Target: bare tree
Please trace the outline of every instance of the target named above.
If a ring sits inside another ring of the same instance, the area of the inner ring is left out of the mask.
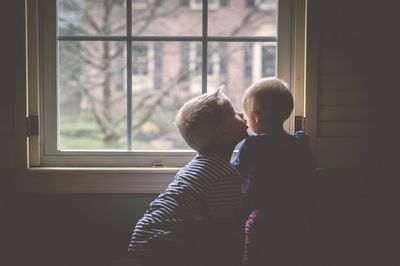
[[[67,106],[73,102],[76,108],[80,108],[82,99],[86,101],[87,107],[94,119],[103,137],[103,143],[106,148],[117,148],[124,133],[121,126],[126,122],[126,112],[119,112],[115,110],[123,106],[122,102],[126,101],[126,93],[123,89],[118,93],[114,93],[123,82],[123,77],[126,67],[125,63],[126,51],[123,43],[105,41],[99,42],[80,42],[63,43],[63,49],[60,53],[62,62],[61,84],[65,88],[61,102],[62,107]],[[125,35],[126,27],[126,20],[124,16],[125,8],[125,0],[96,0],[83,4],[77,0],[62,0],[59,5],[66,12],[60,17],[61,33],[87,36],[106,36],[118,34]],[[166,104],[166,99],[177,97],[175,88],[192,76],[201,65],[197,63],[194,67],[183,70],[176,76],[163,83],[158,90],[145,90],[135,95],[137,104],[133,110],[133,114],[138,118],[132,126],[133,131],[137,130],[153,117],[156,108]],[[147,30],[154,21],[167,17],[174,17],[179,10],[180,1],[173,2],[177,5],[167,4],[160,8],[161,1],[148,1],[148,5],[133,17],[133,35],[140,35]],[[250,21],[252,16],[257,13],[255,8],[251,8],[238,26],[231,30],[231,35],[236,35]]]

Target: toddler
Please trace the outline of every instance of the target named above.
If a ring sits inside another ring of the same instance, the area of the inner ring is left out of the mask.
[[[293,99],[286,83],[277,78],[262,78],[251,85],[245,93],[243,101],[243,108],[248,121],[249,128],[255,135],[249,136],[240,147],[238,154],[232,163],[240,173],[244,181],[242,188],[243,197],[242,202],[244,215],[247,219],[245,229],[245,247],[243,259],[244,264],[251,265],[301,265],[305,255],[304,247],[306,238],[304,220],[305,216],[307,179],[311,177],[314,168],[314,164],[307,137],[303,132],[297,132],[293,135],[286,132],[283,127],[284,121],[289,118],[293,108]]]

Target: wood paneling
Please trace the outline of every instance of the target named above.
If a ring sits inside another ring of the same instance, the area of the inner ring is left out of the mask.
[[[334,74],[329,75],[320,75],[319,80],[319,89],[325,91],[334,91],[338,90],[343,91],[352,91],[356,90],[365,91],[370,85],[368,82],[368,78],[363,75],[350,75]]]
[[[367,93],[362,91],[346,90],[340,91],[319,91],[319,106],[365,106],[370,104],[370,99]]]
[[[320,167],[346,167],[358,165],[363,161],[365,152],[363,142],[364,136],[368,134],[371,123],[369,119],[371,113],[373,100],[371,96],[372,77],[371,72],[373,61],[370,56],[373,52],[371,43],[368,39],[370,35],[370,29],[373,24],[370,18],[370,10],[367,1],[336,1],[322,0],[310,2],[318,7],[311,10],[317,12],[319,17],[318,26],[320,30],[316,33],[319,41],[319,64],[318,81],[317,158]]]
[[[324,167],[345,168],[351,166],[357,166],[362,165],[366,159],[367,153],[364,152],[366,148],[363,142],[360,138],[349,138],[339,137],[331,138],[328,137],[324,138],[318,138],[318,148],[319,152],[318,154],[317,161],[318,165]]]
[[[362,106],[321,106],[319,110],[319,121],[321,122],[332,121],[344,121],[348,122],[349,121],[353,122],[362,121],[367,121],[368,117],[368,110]]]
[[[352,121],[331,121],[327,122],[320,122],[319,125],[319,137],[360,137],[364,135],[368,130],[369,127],[367,123]]]

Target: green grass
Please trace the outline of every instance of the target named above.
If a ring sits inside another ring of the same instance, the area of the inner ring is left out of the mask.
[[[81,118],[72,117],[70,118],[63,118],[60,122],[60,143],[61,149],[95,150],[105,150],[106,147],[103,141],[103,134],[95,121],[92,117],[79,117]],[[161,136],[158,131],[161,129],[157,126],[152,130],[157,132],[141,133],[133,139],[133,150],[147,150],[174,149],[174,144],[168,141],[163,142],[161,139],[152,143],[151,139],[157,140]],[[127,150],[127,143],[125,130],[125,125],[123,125],[118,129],[121,133],[121,137],[115,146],[107,149],[123,150]],[[145,137],[150,139],[139,139]],[[167,124],[169,122],[163,122]]]

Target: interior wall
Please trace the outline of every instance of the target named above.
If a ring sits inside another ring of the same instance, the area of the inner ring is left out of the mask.
[[[19,217],[16,203],[18,199],[17,194],[17,181],[14,175],[15,161],[15,144],[16,146],[14,126],[15,124],[14,118],[15,110],[14,100],[15,92],[19,84],[19,80],[24,78],[24,65],[23,61],[24,55],[24,8],[23,1],[19,0],[17,1],[8,0],[0,2],[0,34],[1,38],[0,47],[0,138],[0,233],[1,237],[0,244],[0,265],[8,265],[16,255],[16,246],[18,242],[16,239],[16,228],[14,225],[18,220]]]
[[[368,52],[365,34],[369,33],[371,25],[367,18],[370,12],[367,1],[326,1],[309,1],[311,15],[318,25],[312,33],[317,35],[318,56],[317,125],[317,158],[319,167],[346,167],[358,165],[365,162],[364,139],[366,134],[370,129],[369,112],[371,104],[371,99],[369,94],[370,70],[366,58]]]
[[[0,165],[0,169],[12,169],[15,165],[15,149],[14,126],[14,94],[16,90],[17,81],[23,74],[19,72],[24,66],[21,62],[21,52],[23,60],[24,46],[24,27],[23,22],[24,10],[23,1],[14,1],[8,0],[1,3],[0,16],[0,33],[2,37],[0,53],[0,71],[1,75],[0,92]]]
[[[394,101],[393,101],[390,81],[396,75],[393,70],[397,68],[392,57],[398,53],[394,45],[396,33],[394,29],[396,22],[394,21],[396,6],[396,1],[356,0],[349,1],[309,0],[309,14],[315,30],[311,33],[317,43],[318,51],[308,51],[318,53],[317,87],[317,133],[316,153],[319,166],[324,168],[351,167],[368,167],[383,161],[382,156],[390,160],[393,156],[387,156],[393,144],[392,133],[395,128],[392,113]]]

